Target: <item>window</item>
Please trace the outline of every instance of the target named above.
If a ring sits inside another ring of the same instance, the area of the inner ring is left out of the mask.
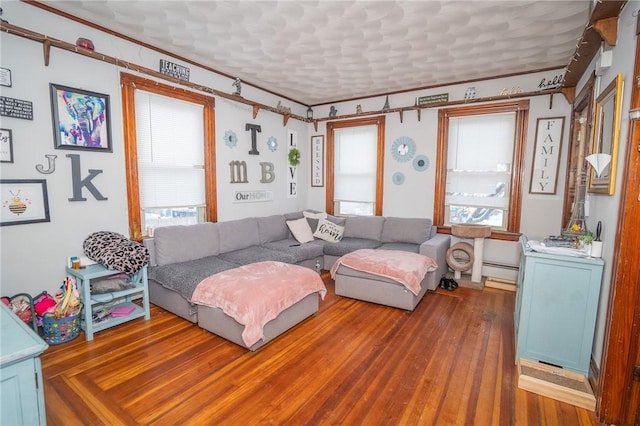
[[[130,234],[132,239],[140,239],[151,234],[152,229],[164,226],[212,221],[216,220],[215,199],[215,156],[213,148],[213,98],[129,75],[122,74],[124,113]]]
[[[174,99],[136,89],[135,96],[135,107],[139,188],[142,229],[146,230],[169,225],[185,225],[204,222],[205,210],[203,122],[203,106],[181,100]]]
[[[493,228],[495,237],[500,233],[517,233],[519,228],[521,181],[520,174],[528,112],[528,101],[446,109],[439,110],[438,156],[436,175],[436,201],[434,217],[438,226],[447,226],[464,223],[489,225]]]
[[[329,214],[342,215],[358,215],[369,216],[382,214],[382,195],[384,144],[384,116],[371,118],[327,123],[327,175],[326,207]]]

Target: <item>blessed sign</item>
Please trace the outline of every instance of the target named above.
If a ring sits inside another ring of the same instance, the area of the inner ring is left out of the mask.
[[[324,186],[324,163],[323,159],[324,153],[324,136],[322,135],[311,136],[311,187],[320,187]]]
[[[557,178],[562,141],[564,122],[564,117],[553,117],[551,118],[538,118],[537,123],[533,163],[529,193],[536,194],[556,194]]]

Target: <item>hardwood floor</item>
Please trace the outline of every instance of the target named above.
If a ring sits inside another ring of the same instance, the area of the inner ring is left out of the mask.
[[[598,425],[595,413],[518,389],[514,362],[513,323],[514,294],[503,290],[459,288],[452,292],[441,290],[426,295],[413,313],[335,296],[332,280],[325,274],[328,293],[317,314],[254,353],[249,352],[153,305],[150,321],[139,319],[96,334],[92,342],[85,342],[83,333],[71,342],[49,348],[42,357],[48,425],[135,425],[140,424],[179,425],[338,425]]]

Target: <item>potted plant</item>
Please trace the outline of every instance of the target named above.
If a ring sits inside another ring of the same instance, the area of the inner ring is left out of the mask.
[[[591,244],[593,240],[593,235],[592,231],[588,230],[583,234],[579,236],[578,237],[581,247],[587,246],[591,245]]]

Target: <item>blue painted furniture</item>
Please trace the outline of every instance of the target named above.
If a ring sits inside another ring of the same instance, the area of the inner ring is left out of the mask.
[[[516,362],[522,358],[558,366],[588,375],[592,349],[604,261],[598,258],[579,257],[535,252],[527,249],[527,237],[521,237],[521,255],[514,321],[516,341]]]
[[[81,300],[84,306],[82,316],[82,326],[87,341],[93,340],[93,333],[118,325],[136,318],[143,317],[148,320],[150,316],[147,265],[130,278],[136,287],[107,293],[95,294],[90,293],[90,280],[117,274],[121,272],[107,269],[101,265],[95,264],[78,269],[66,268],[67,274],[76,278],[76,284],[80,293]],[[120,306],[131,306],[135,308],[129,315],[115,318],[109,317],[99,322],[95,322],[92,317],[95,308],[102,307],[114,308]],[[131,298],[136,295],[142,295],[143,307],[131,302]]]
[[[39,355],[49,347],[40,337],[2,303],[0,303],[0,396],[1,402],[0,409],[0,425],[45,425],[46,421],[41,364]]]

